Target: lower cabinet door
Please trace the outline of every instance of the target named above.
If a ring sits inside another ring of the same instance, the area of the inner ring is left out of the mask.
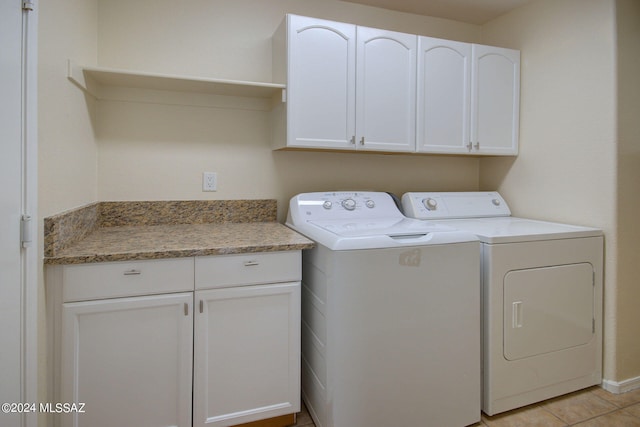
[[[300,412],[300,282],[286,283],[195,291],[194,350],[194,426],[230,426],[292,413]]]
[[[105,427],[122,426],[149,427],[168,426],[191,427],[193,333],[193,292],[185,293],[68,303],[63,304],[62,337],[61,403],[75,404],[83,412],[62,413],[62,425],[77,427]]]

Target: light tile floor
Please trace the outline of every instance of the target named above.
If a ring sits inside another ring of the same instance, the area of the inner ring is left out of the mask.
[[[474,426],[479,427],[566,427],[570,426],[583,427],[640,427],[640,389],[621,394],[612,394],[597,386],[517,409],[490,417],[482,413],[482,421]],[[297,417],[296,427],[313,427],[314,423],[303,404],[303,410]],[[426,420],[424,426],[409,426],[412,427],[439,427],[430,425]],[[404,427],[402,426],[377,426],[381,427]],[[368,426],[344,426],[348,427],[370,427]]]

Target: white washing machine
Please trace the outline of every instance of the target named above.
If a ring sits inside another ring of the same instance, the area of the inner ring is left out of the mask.
[[[480,243],[474,235],[438,225],[405,218],[388,194],[375,192],[325,192],[301,194],[291,199],[287,225],[315,241],[315,248],[303,251],[302,332],[302,396],[317,427],[375,426],[379,427],[402,426],[460,427],[478,422],[480,418]]]
[[[506,202],[497,192],[463,192],[459,193],[405,193],[402,198],[403,211],[408,217],[431,220],[476,234],[482,242],[483,360],[483,385],[482,408],[485,413],[492,415],[600,383],[602,372],[602,308],[603,238],[601,230],[590,228],[512,217]]]

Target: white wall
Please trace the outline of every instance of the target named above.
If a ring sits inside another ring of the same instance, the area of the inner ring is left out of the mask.
[[[80,63],[95,65],[97,61],[97,0],[56,0],[40,2],[38,83],[39,125],[39,205],[40,213],[43,217],[97,200],[97,147],[90,118],[93,114],[95,103],[67,79],[67,59],[73,59]]]
[[[39,2],[38,57],[38,183],[39,235],[43,235],[43,218],[68,209],[97,201],[97,147],[90,118],[95,106],[93,100],[85,98],[82,92],[67,79],[67,58],[73,58],[88,64],[95,64],[97,60],[97,0],[54,0]],[[46,391],[48,379],[46,371],[46,315],[44,305],[45,297],[43,277],[40,273],[39,278],[38,340],[39,402],[48,402]],[[39,413],[39,425],[44,425],[46,414]],[[43,254],[43,240],[39,239],[39,253]],[[38,267],[42,271],[42,257]]]
[[[608,379],[616,379],[617,352],[615,335],[617,290],[616,265],[619,249],[617,244],[616,197],[617,168],[616,147],[616,75],[615,0],[537,0],[483,26],[483,42],[521,49],[521,106],[520,155],[515,159],[485,159],[481,160],[480,185],[481,189],[498,189],[510,203],[515,215],[600,227],[605,231],[605,355],[604,377]]]
[[[287,12],[404,32],[429,35],[465,41],[478,41],[480,36],[480,26],[441,19],[396,12],[333,0],[192,0],[188,4],[174,0],[142,0],[133,2],[126,0],[99,0],[99,63],[103,66],[179,74],[192,74],[241,80],[271,81],[271,58],[270,37]]]
[[[488,44],[496,44],[521,49],[521,104],[520,155],[515,159],[489,158],[481,161],[481,184],[483,188],[499,187],[517,214],[590,225],[603,226],[614,219],[615,149],[616,144],[614,0],[538,0],[488,24],[483,29],[483,41]],[[592,200],[597,194],[598,202]]]
[[[181,97],[178,105],[123,102],[119,100],[99,102],[95,121],[98,141],[98,194],[100,200],[277,198],[279,202],[279,219],[284,219],[288,198],[299,192],[336,189],[371,189],[400,193],[411,190],[475,190],[478,185],[478,159],[472,158],[421,156],[298,152],[272,152],[269,139],[271,122],[268,111],[258,102],[217,97]],[[394,12],[332,0],[275,0],[267,2],[256,0],[195,0],[186,7],[182,2],[150,0],[100,0],[99,5],[99,65],[154,72],[244,80],[271,81],[271,36],[287,12],[302,14],[407,32],[468,41],[479,41],[480,27],[446,20]],[[215,193],[202,193],[201,174],[205,171],[218,172],[219,190]]]

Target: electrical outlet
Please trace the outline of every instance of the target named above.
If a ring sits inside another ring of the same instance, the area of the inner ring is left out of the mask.
[[[208,192],[209,191],[217,191],[217,174],[214,172],[203,172],[203,182],[202,191]]]

